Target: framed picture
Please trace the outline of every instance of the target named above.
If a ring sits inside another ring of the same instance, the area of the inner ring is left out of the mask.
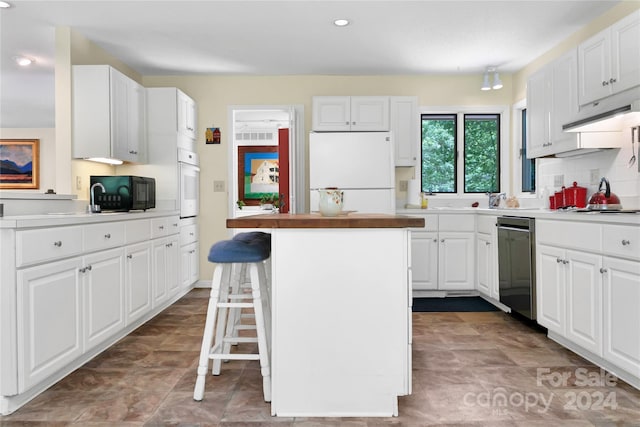
[[[278,146],[238,146],[238,190],[239,188],[238,200],[244,202],[245,205],[259,205],[261,198],[279,194],[279,169]]]
[[[0,189],[39,189],[39,139],[0,139]]]

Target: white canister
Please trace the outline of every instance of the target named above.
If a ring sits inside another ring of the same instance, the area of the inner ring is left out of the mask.
[[[318,190],[319,194],[319,210],[321,215],[330,217],[339,215],[342,211],[343,203],[343,191],[336,188],[326,188]]]

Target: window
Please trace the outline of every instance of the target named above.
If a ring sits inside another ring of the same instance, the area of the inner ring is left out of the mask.
[[[526,123],[527,115],[526,108],[521,111],[521,132],[520,136],[521,142],[520,156],[521,166],[521,191],[524,193],[528,192],[533,194],[536,190],[535,181],[536,183],[536,176],[535,159],[527,159],[526,155],[527,129]]]
[[[454,113],[450,114],[421,114],[421,168],[422,190],[426,192],[456,194],[458,190],[458,182],[462,183],[464,193],[500,192],[501,184],[500,152],[501,148],[501,114],[493,113]],[[459,139],[462,139],[461,146],[463,153],[463,166],[461,170],[458,166]]]

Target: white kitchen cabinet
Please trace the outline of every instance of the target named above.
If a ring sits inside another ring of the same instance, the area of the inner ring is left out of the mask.
[[[19,393],[23,392],[63,367],[82,354],[83,350],[82,339],[82,290],[79,270],[82,266],[82,259],[78,257],[19,270],[17,274],[17,357],[19,362],[17,376]]]
[[[541,157],[570,150],[579,137],[576,133],[564,133],[561,126],[565,124],[578,112],[578,106],[576,85],[577,75],[577,61],[576,50],[572,49],[564,55],[541,69],[529,78],[527,88],[527,158]]]
[[[127,324],[131,324],[136,320],[142,317],[150,311],[152,307],[152,256],[151,243],[147,241],[140,243],[130,245],[125,248],[126,260],[125,268],[126,298],[126,310],[125,314]]]
[[[179,239],[177,235],[173,235],[168,237],[154,240],[152,245],[153,257],[153,307],[160,305],[172,295],[176,293],[180,284],[178,276],[179,248]]]
[[[639,378],[640,376],[640,262],[605,256],[603,261],[604,291],[604,358]]]
[[[145,91],[141,85],[110,66],[104,65],[77,65],[72,67],[72,116],[73,158],[108,158],[137,163],[146,163],[146,114]]]
[[[578,46],[578,57],[579,81],[578,97],[580,105],[587,105],[612,95],[640,85],[640,11],[636,11],[606,29],[586,40]]]
[[[389,96],[315,96],[312,100],[312,131],[386,131],[390,129]]]
[[[419,134],[420,122],[418,112],[418,101],[416,96],[390,96],[390,129],[392,132],[395,150],[395,166],[415,166],[417,161],[417,152],[420,142]]]
[[[485,295],[499,302],[498,259],[497,231],[496,228],[497,216],[490,216],[480,215],[477,219],[476,252],[476,288]]]
[[[556,247],[538,244],[536,248],[536,299],[537,312],[536,315],[537,322],[549,330],[564,336],[566,335],[566,291],[565,278],[566,272],[562,263],[564,250]]]
[[[199,255],[198,232],[198,226],[194,218],[189,218],[181,220],[180,235],[180,282],[184,288],[189,287],[199,280]]]
[[[124,249],[118,248],[87,255],[83,259],[83,264],[80,270],[81,284],[83,292],[83,332],[84,351],[88,351],[97,345],[105,341],[125,326],[125,264]]]
[[[193,140],[196,140],[196,104],[194,100],[181,91],[177,89],[178,115],[177,113],[178,120],[177,124],[178,132]]]
[[[474,271],[475,237],[475,215],[442,215],[426,214],[425,219],[425,229],[412,229],[411,237],[412,271],[413,290],[470,290],[475,289]]]

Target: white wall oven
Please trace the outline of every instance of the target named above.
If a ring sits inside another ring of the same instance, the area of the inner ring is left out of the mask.
[[[179,202],[180,218],[196,217],[199,212],[199,175],[200,169],[198,165],[198,157],[196,153],[187,150],[179,149],[178,157],[179,173]]]

